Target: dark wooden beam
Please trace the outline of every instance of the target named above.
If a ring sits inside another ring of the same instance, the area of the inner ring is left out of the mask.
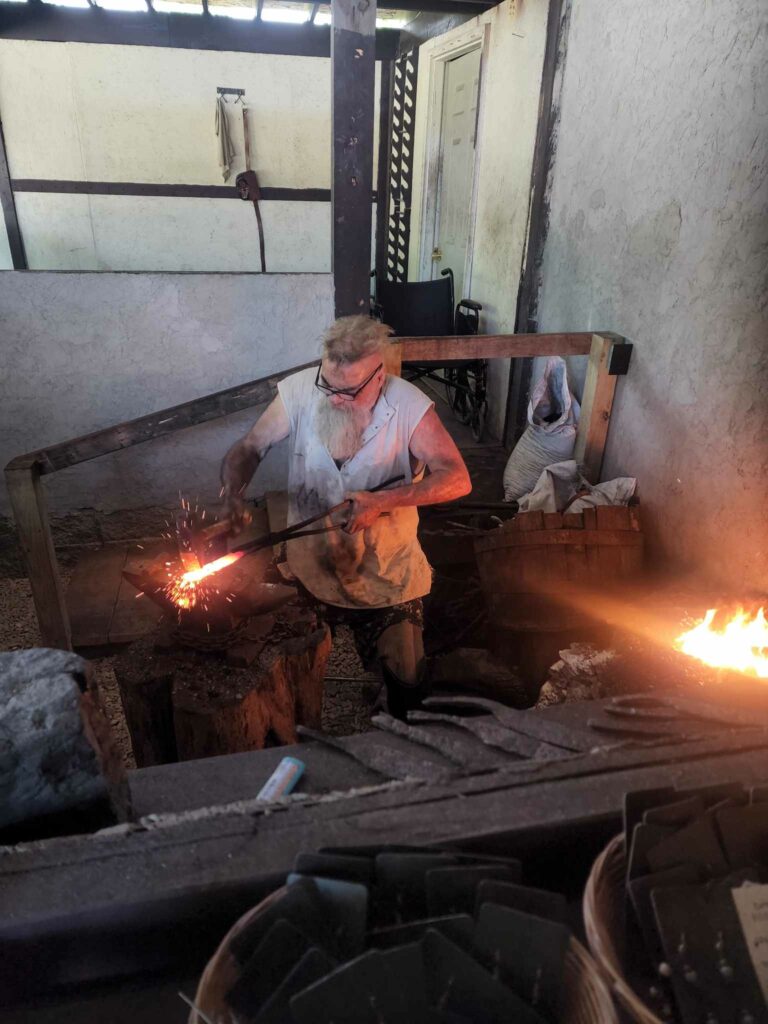
[[[330,27],[310,24],[293,25],[255,20],[250,22],[222,16],[206,17],[184,14],[136,11],[130,12],[69,8],[31,1],[24,4],[3,4],[0,13],[0,38],[147,46],[324,57],[330,57]],[[392,59],[398,50],[399,30],[381,29],[375,33],[377,59]]]
[[[15,192],[97,195],[112,195],[228,199],[240,199],[234,186],[167,184],[132,182],[104,182],[40,179],[13,179],[10,184]],[[332,190],[320,188],[297,189],[278,187],[262,187],[260,193],[261,201],[316,202],[330,202]],[[375,192],[371,194],[371,202],[377,201]]]
[[[332,30],[331,41],[332,75],[332,262],[334,281],[334,306],[336,316],[369,313],[370,304],[371,234],[371,210],[368,198],[373,176],[373,129],[374,109],[376,0],[332,0]]]
[[[317,365],[315,361],[197,399],[71,440],[15,458],[6,466],[6,473],[36,465],[40,475],[44,475],[173,433],[178,430],[216,419],[270,401],[274,396],[278,382],[287,376],[307,367]]]
[[[386,267],[386,251],[389,208],[389,193],[388,184],[391,132],[393,61],[383,61],[381,65],[380,86],[379,137],[377,180],[376,194],[377,198],[376,219],[376,246],[374,267],[379,274],[385,275]]]
[[[17,214],[13,189],[10,177],[2,125],[0,121],[0,200],[14,269],[19,270],[27,269],[27,263],[25,251]]]
[[[565,0],[550,0],[538,116],[538,122],[531,177],[529,219],[523,271],[519,287],[515,330],[521,332],[534,332],[538,329],[537,304],[540,270],[548,221],[548,206],[546,191],[553,152],[552,134],[554,121],[553,100],[556,76],[561,65],[561,51],[567,36],[569,3]],[[511,366],[503,440],[507,447],[511,448],[525,429],[528,397],[531,384],[533,364],[530,359]]]
[[[310,23],[314,25],[320,6],[320,2],[314,2],[312,8],[310,18]]]

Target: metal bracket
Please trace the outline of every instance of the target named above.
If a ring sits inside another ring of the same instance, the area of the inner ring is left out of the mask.
[[[628,371],[631,359],[633,347],[632,343],[625,342],[620,344],[612,344],[608,362],[608,375],[626,375]]]
[[[217,87],[217,95],[234,95],[240,97],[245,96],[245,89],[232,88],[226,87]]]

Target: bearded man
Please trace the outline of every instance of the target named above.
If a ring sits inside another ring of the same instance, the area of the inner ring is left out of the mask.
[[[464,459],[437,416],[433,402],[414,385],[384,370],[390,329],[366,316],[352,316],[337,320],[324,335],[321,365],[292,375],[278,383],[278,394],[247,435],[229,450],[221,467],[226,508],[236,525],[244,521],[243,494],[261,460],[272,446],[289,437],[289,526],[349,499],[349,512],[344,529],[288,542],[288,565],[332,628],[341,622],[350,625],[365,668],[380,663],[390,712],[400,718],[419,701],[424,691],[423,613],[421,600],[431,589],[432,571],[417,539],[418,507],[457,499],[472,490]],[[402,477],[403,484],[372,493],[373,488],[394,477]]]

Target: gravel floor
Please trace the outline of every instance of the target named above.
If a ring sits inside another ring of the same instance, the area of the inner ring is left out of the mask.
[[[328,665],[322,720],[323,730],[334,735],[345,735],[370,729],[370,713],[378,691],[377,675],[365,672],[354,647],[351,630],[341,626],[337,632]],[[1,578],[0,583],[0,652],[39,646],[40,636],[28,581],[24,579]],[[116,743],[127,768],[135,768],[135,762],[113,667],[114,657],[91,659],[101,705],[110,723]]]

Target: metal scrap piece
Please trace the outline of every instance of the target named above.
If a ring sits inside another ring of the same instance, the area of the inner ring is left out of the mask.
[[[446,734],[447,730],[442,731],[421,727],[403,722],[383,712],[372,718],[372,723],[378,728],[402,737],[412,742],[426,746],[436,750],[451,762],[468,771],[483,771],[494,770],[506,764],[506,758],[494,754],[484,746],[480,746],[460,733],[454,737]],[[453,722],[448,722],[453,727]]]
[[[412,780],[428,782],[444,782],[455,773],[449,769],[442,767],[433,760],[419,757],[417,753],[411,754],[406,751],[394,751],[381,748],[373,744],[367,745],[358,741],[350,743],[350,738],[329,735],[299,724],[296,731],[302,736],[318,741],[341,751],[365,766],[387,778],[403,780]]]
[[[695,697],[658,697],[645,694],[636,694],[614,697],[611,704],[603,709],[609,714],[614,715],[661,719],[666,718],[677,720],[686,719],[696,719],[733,727],[752,727],[756,724],[753,713],[740,711],[731,707],[723,708],[721,713],[717,704],[708,702]]]
[[[571,757],[571,752],[559,747],[535,739],[502,726],[490,715],[471,717],[465,717],[433,712],[414,711],[409,714],[409,720],[421,722],[445,722],[471,732],[486,745],[503,751],[520,759],[549,760]]]
[[[425,704],[430,707],[445,706],[476,708],[487,710],[503,725],[510,729],[536,739],[573,752],[591,750],[595,745],[595,737],[586,730],[566,725],[546,717],[546,713],[511,708],[491,699],[475,695],[453,695],[426,699]]]

